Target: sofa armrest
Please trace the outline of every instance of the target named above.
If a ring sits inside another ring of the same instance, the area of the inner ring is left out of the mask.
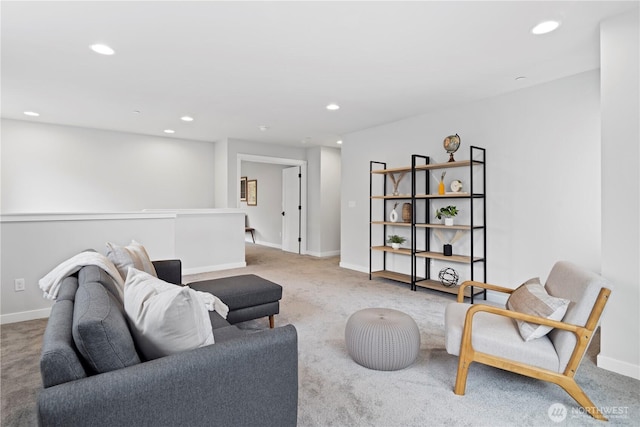
[[[181,260],[177,259],[173,259],[171,260],[162,260],[152,261],[157,274],[160,279],[173,284],[180,285],[182,284],[182,277]]]
[[[293,324],[246,335],[238,338],[102,374],[43,389],[38,396],[38,418],[41,426],[71,426],[78,425],[107,426],[142,425],[165,426],[185,425],[194,426],[227,425],[293,426],[297,424],[298,371],[297,333]]]

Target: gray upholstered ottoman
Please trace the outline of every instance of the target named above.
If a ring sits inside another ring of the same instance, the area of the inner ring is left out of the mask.
[[[227,321],[232,324],[268,316],[270,329],[274,327],[274,316],[279,313],[279,301],[282,297],[282,286],[256,275],[250,274],[223,278],[211,279],[187,284],[194,290],[208,292],[216,296],[229,307]]]
[[[361,310],[351,315],[347,322],[345,330],[345,339],[348,352],[355,362],[370,369],[389,371],[402,369],[412,364],[418,356],[420,347],[420,333],[416,322],[408,315],[397,310],[381,308],[371,308]]]

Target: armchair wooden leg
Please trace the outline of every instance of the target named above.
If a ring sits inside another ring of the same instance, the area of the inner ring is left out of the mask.
[[[272,330],[274,328],[275,324],[275,317],[274,315],[270,315],[269,318],[269,326]]]
[[[600,411],[576,382],[573,378],[568,378],[558,383],[576,402],[584,408],[589,415],[596,419],[604,421],[609,421]]]
[[[464,357],[460,356],[459,361],[454,392],[457,395],[465,395],[466,384],[469,366],[471,362],[467,362]]]

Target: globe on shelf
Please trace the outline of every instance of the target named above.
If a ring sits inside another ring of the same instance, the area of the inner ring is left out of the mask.
[[[453,155],[458,149],[460,145],[460,138],[458,134],[450,135],[445,138],[443,142],[443,145],[446,151],[450,156],[448,162],[454,162],[455,160]]]
[[[449,287],[453,287],[457,285],[459,278],[458,273],[452,268],[443,268],[438,275],[440,281],[443,286]]]

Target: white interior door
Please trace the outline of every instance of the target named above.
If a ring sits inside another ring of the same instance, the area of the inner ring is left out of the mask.
[[[301,177],[300,166],[288,168],[283,169],[282,175],[283,189],[282,233],[282,250],[296,253],[300,253],[301,233]]]

